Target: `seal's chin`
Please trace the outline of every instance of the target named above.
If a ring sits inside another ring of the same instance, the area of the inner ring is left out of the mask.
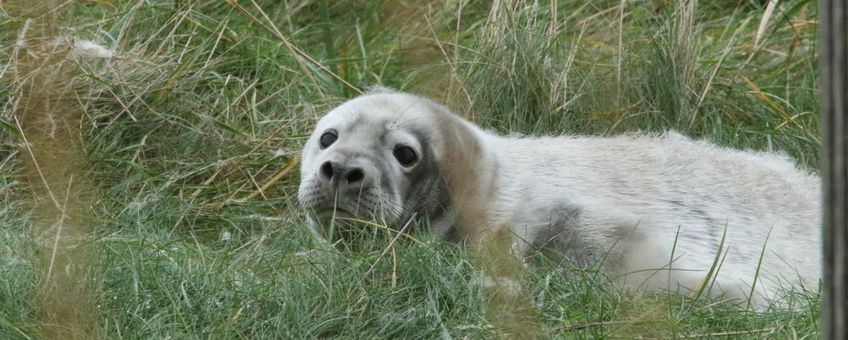
[[[329,222],[334,219],[355,219],[359,217],[355,214],[345,209],[337,207],[328,207],[319,209],[313,211],[314,217],[319,221],[325,222]]]
[[[326,239],[331,241],[334,245],[340,249],[355,249],[361,241],[369,238],[375,231],[373,219],[359,214],[354,214],[347,210],[336,207],[331,207],[314,210],[312,215],[317,225],[315,230]]]
[[[362,222],[375,222],[376,220],[373,213],[368,211],[356,210],[351,211],[351,209],[338,207],[327,207],[324,208],[313,210],[313,218],[321,224],[325,226],[329,225],[331,223],[346,223],[346,224]]]
[[[333,241],[344,239],[351,240],[363,235],[371,235],[380,230],[391,229],[396,229],[396,217],[379,212],[356,210],[351,211],[351,209],[345,206],[328,206],[311,210],[310,215],[314,223],[313,228],[323,236]]]

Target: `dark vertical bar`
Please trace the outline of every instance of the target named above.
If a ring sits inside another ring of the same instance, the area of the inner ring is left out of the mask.
[[[848,112],[846,105],[846,85],[848,81],[846,43],[848,32],[846,28],[846,7],[845,0],[821,0],[821,29],[822,35],[821,64],[822,105],[821,126],[823,137],[822,173],[823,185],[823,222],[824,254],[822,339],[848,339],[848,333],[846,320],[848,305],[846,290],[848,267],[846,260],[846,250],[848,243],[846,212],[846,179],[847,174],[846,157],[846,121],[845,117]]]

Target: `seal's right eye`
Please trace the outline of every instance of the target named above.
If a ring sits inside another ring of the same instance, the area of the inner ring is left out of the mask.
[[[322,134],[319,140],[320,145],[321,149],[324,149],[328,147],[334,143],[337,139],[338,138],[337,133],[335,130],[328,130]]]

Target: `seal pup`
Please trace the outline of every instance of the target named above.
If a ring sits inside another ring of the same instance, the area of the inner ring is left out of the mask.
[[[303,148],[298,198],[312,230],[325,236],[338,217],[374,220],[399,230],[413,218],[422,219],[432,233],[450,241],[477,240],[483,232],[508,232],[517,253],[530,255],[540,248],[554,249],[578,265],[599,266],[619,284],[632,289],[700,291],[709,284],[713,293],[727,294],[763,306],[780,294],[786,286],[817,290],[820,273],[820,177],[795,165],[790,158],[776,154],[723,148],[704,141],[695,141],[671,132],[660,135],[633,134],[614,137],[567,136],[531,137],[501,136],[475,126],[434,101],[410,94],[380,90],[347,101],[322,117]]]

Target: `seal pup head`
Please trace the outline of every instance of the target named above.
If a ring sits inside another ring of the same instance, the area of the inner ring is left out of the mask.
[[[454,224],[450,212],[450,196],[443,173],[445,161],[451,158],[448,145],[456,136],[474,132],[470,126],[466,132],[455,132],[458,127],[471,125],[431,100],[404,93],[388,92],[384,90],[377,93],[369,93],[344,103],[323,116],[303,148],[300,184],[298,198],[302,207],[306,210],[307,220],[313,230],[326,237],[330,226],[356,219],[375,221],[398,230],[413,217],[425,218],[433,231],[443,233]]]

